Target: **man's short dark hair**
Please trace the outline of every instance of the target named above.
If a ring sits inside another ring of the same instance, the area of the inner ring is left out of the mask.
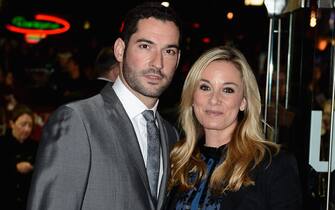
[[[132,34],[134,34],[137,30],[137,25],[139,21],[139,20],[146,19],[152,17],[159,20],[166,21],[171,21],[175,23],[179,30],[180,37],[179,40],[179,45],[181,44],[182,30],[182,25],[178,15],[177,14],[173,8],[164,6],[159,2],[145,2],[141,4],[132,9],[128,12],[124,21],[124,25],[121,33],[121,37],[127,46],[127,45]]]

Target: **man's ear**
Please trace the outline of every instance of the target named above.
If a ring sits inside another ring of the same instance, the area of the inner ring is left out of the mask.
[[[116,59],[118,62],[122,62],[123,60],[123,56],[125,49],[125,45],[124,41],[120,38],[117,38],[114,44],[114,55]]]

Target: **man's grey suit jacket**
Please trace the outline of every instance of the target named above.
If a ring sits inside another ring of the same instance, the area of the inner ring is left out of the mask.
[[[163,160],[163,174],[157,208],[154,205],[150,197],[150,190],[144,162],[133,126],[110,83],[99,94],[87,99],[75,102],[62,106],[52,114],[44,128],[37,155],[28,201],[27,210],[75,210],[79,209],[88,210],[152,210],[161,208],[165,197],[169,170],[169,153],[172,146],[178,139],[178,134],[174,128],[157,113],[157,118],[160,131]]]

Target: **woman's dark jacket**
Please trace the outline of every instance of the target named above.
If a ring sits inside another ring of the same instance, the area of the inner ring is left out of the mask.
[[[296,161],[292,155],[282,150],[276,155],[272,156],[272,159],[266,158],[251,172],[251,176],[255,182],[255,185],[243,187],[237,192],[227,192],[222,195],[212,195],[208,188],[208,183],[204,183],[202,187],[199,184],[193,189],[183,192],[176,187],[169,193],[168,199],[166,205],[166,210],[177,209],[211,209],[234,210],[301,210],[302,200],[300,181]],[[214,160],[214,166],[209,173],[211,174],[216,165],[220,162],[222,151],[224,152],[225,148],[210,148],[203,146],[199,147],[208,168],[209,160]],[[205,189],[201,192],[201,188]]]

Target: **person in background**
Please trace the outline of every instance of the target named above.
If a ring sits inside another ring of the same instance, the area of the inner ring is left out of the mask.
[[[156,112],[161,93],[169,86],[178,65],[180,57],[181,25],[178,17],[172,8],[163,6],[157,2],[146,2],[129,11],[124,21],[124,26],[121,36],[115,40],[114,53],[119,64],[120,74],[114,83],[108,83],[99,94],[89,98],[61,106],[50,117],[44,128],[36,160],[35,168],[27,206],[28,210],[90,209],[109,210],[158,210],[162,207],[166,194],[169,169],[169,150],[179,137],[176,129]],[[155,137],[159,144],[160,153],[156,159],[151,160],[151,151],[146,149],[151,146],[147,141],[155,138],[147,138],[152,130],[147,129],[147,125],[158,128],[160,133]],[[146,168],[154,163],[159,163],[157,174],[158,184],[154,189],[151,184]],[[147,112],[153,113],[155,118],[149,123],[145,118]]]
[[[51,87],[49,88],[54,91],[54,93],[56,96],[56,101],[61,101],[63,96],[64,88],[64,83],[68,78],[68,65],[70,58],[75,54],[69,50],[60,50],[62,51],[56,53],[56,55],[53,66],[54,66],[54,70],[50,76],[48,83],[50,83],[47,85]],[[60,102],[55,102],[55,104],[62,103]]]
[[[114,51],[113,47],[105,47],[103,48],[102,48],[100,52],[99,52],[95,61],[94,68],[96,74],[96,78],[90,81],[88,85],[88,92],[87,96],[92,96],[99,93],[108,82],[114,82],[119,74],[119,65],[114,55]]]
[[[88,80],[83,73],[83,58],[81,57],[77,54],[74,54],[68,59],[67,64],[67,69],[66,73],[67,73],[66,77],[62,80],[63,85],[62,96],[62,104],[82,99],[86,97],[85,93],[86,85],[88,81]]]
[[[98,55],[95,62],[95,68],[98,75],[97,79],[104,80],[112,82],[114,82],[119,74],[119,66],[117,61],[114,55],[114,51],[113,47],[106,47],[102,49],[101,50]]]
[[[34,112],[27,106],[23,104],[17,104],[10,113],[9,120],[9,129],[7,129],[5,136],[1,138],[0,145],[1,167],[2,165],[1,179],[2,185],[1,183],[2,198],[4,199],[1,203],[9,209],[14,210],[24,210],[25,208],[33,170],[35,157],[38,145],[36,141],[32,140],[30,137],[33,130],[34,120]]]
[[[252,210],[297,210],[301,208],[301,194],[298,171],[295,158],[275,144],[266,140],[262,131],[260,118],[261,108],[260,94],[255,77],[243,54],[237,49],[227,46],[220,46],[211,49],[204,53],[194,64],[188,74],[183,87],[180,109],[180,121],[186,137],[177,143],[171,153],[171,175],[169,183],[169,198],[165,209],[193,209]]]

